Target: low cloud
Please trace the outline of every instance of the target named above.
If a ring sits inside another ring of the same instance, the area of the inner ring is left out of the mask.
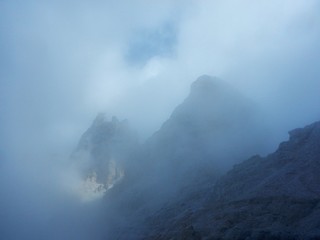
[[[1,65],[0,112],[1,145],[0,156],[3,160],[0,164],[1,185],[4,196],[1,201],[6,236],[10,236],[14,229],[24,229],[21,233],[30,234],[44,222],[61,210],[65,199],[61,189],[66,184],[59,182],[69,155],[83,132],[91,123],[97,113],[103,111],[109,116],[116,115],[121,119],[128,118],[143,140],[150,136],[170,115],[173,109],[187,96],[191,82],[203,74],[215,75],[228,82],[254,101],[258,105],[265,116],[264,120],[274,133],[273,146],[287,138],[287,131],[319,119],[320,58],[320,7],[318,1],[312,0],[258,1],[163,1],[159,3],[150,3],[144,0],[130,1],[125,4],[114,1],[59,1],[51,2],[34,0],[22,1],[0,1],[0,61]],[[77,223],[76,209],[71,209],[68,214]],[[44,232],[39,239],[48,238]],[[58,223],[59,216],[53,222]]]

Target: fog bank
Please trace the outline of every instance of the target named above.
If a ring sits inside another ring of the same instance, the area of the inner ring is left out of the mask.
[[[190,85],[200,75],[207,74],[218,77],[229,84],[254,102],[261,112],[262,120],[269,128],[272,135],[270,149],[275,148],[279,142],[287,138],[287,131],[320,119],[320,84],[320,4],[317,0],[251,1],[201,1],[164,1],[155,3],[139,0],[124,4],[113,1],[38,1],[3,0],[0,5],[0,186],[2,191],[0,232],[5,239],[91,239],[100,237],[100,202],[84,206],[74,189],[80,184],[77,174],[70,170],[69,156],[75,148],[83,132],[88,128],[98,112],[105,112],[110,118],[115,115],[122,119],[129,119],[132,128],[136,130],[142,143],[156,131],[188,94]]]

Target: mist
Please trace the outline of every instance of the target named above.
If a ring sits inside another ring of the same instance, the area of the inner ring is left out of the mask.
[[[0,155],[1,217],[0,231],[4,239],[107,239],[107,227],[102,217],[108,212],[102,200],[84,203],[79,196],[78,190],[81,185],[81,175],[74,168],[70,158],[81,137],[99,112],[105,112],[108,119],[115,115],[120,119],[128,119],[131,127],[136,131],[140,144],[144,144],[170,117],[175,108],[188,96],[191,83],[204,74],[218,77],[251,101],[259,113],[259,120],[269,133],[267,145],[261,153],[266,154],[274,150],[280,142],[287,139],[287,132],[294,128],[303,126],[320,119],[320,85],[320,3],[314,0],[254,1],[172,1],[168,0],[155,3],[140,0],[123,3],[112,1],[12,1],[2,0],[0,4]],[[110,213],[110,221],[123,220]],[[159,175],[169,167],[165,163]]]

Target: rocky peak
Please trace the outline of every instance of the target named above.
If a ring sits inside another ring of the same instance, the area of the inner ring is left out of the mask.
[[[156,168],[155,172],[166,173],[166,181],[171,177],[178,180],[176,186],[179,182],[187,184],[195,179],[205,178],[208,177],[212,178],[216,177],[236,162],[246,158],[263,150],[264,146],[264,140],[268,138],[261,135],[262,124],[257,117],[258,113],[249,100],[226,83],[215,77],[205,75],[200,77],[192,84],[190,93],[183,103],[176,108],[170,117],[156,133],[148,140],[146,148],[148,153],[146,158],[153,162],[152,167]]]
[[[134,131],[132,131],[127,120],[119,121],[114,115],[109,122],[105,113],[99,113],[88,130],[83,134],[75,151],[72,156],[77,162],[81,169],[80,170],[86,182],[90,180],[89,182],[96,181],[96,186],[101,186],[98,188],[105,191],[110,188],[124,176],[127,162],[131,153],[137,150],[138,140]],[[94,186],[91,184],[86,184],[86,186]]]
[[[320,121],[314,123],[303,128],[298,128],[290,131],[289,134],[290,138],[289,141],[281,143],[279,147],[280,149],[281,150],[296,148],[306,144],[307,143],[314,142],[313,140],[318,138],[319,140],[320,136]]]
[[[148,219],[148,230],[147,239],[186,239],[185,234],[192,225],[193,237],[196,233],[204,238],[187,238],[191,239],[319,239],[320,235],[319,225],[320,207],[320,179],[319,175],[320,167],[320,121],[304,127],[290,131],[290,138],[287,142],[281,143],[277,151],[264,158],[255,156],[233,167],[233,169],[223,176],[214,185],[212,181],[202,185],[203,189],[193,189],[193,193],[179,201],[165,207]]]
[[[126,138],[130,139],[135,138],[135,134],[130,128],[129,124],[127,120],[119,121],[117,117],[113,116],[109,122],[105,113],[99,113],[93,122],[91,126],[83,135],[80,140],[78,145],[77,150],[86,149],[100,145],[111,144],[115,141],[121,141],[119,140],[127,141]]]
[[[204,93],[211,91],[215,89],[220,86],[222,82],[223,81],[216,77],[212,77],[208,75],[201,75],[197,80],[192,83],[191,88],[191,93],[199,94]]]
[[[218,100],[222,98],[227,101],[230,97],[232,98],[236,95],[240,95],[236,90],[231,87],[228,83],[217,77],[206,75],[202,75],[195,81],[191,84],[190,93],[189,98],[193,98],[193,102],[196,99],[202,99],[206,101],[215,99]]]

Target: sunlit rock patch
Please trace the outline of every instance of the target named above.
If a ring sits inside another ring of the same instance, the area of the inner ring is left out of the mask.
[[[108,190],[114,187],[117,183],[121,181],[124,176],[124,170],[119,167],[113,159],[109,164],[108,172],[106,181],[102,182],[97,179],[97,173],[93,170],[81,183],[81,185],[79,191],[81,200],[85,202],[96,200],[102,198]]]
[[[95,172],[94,172],[90,175],[83,181],[79,190],[81,200],[85,202],[92,201],[97,199],[102,198],[106,191],[107,191],[104,185],[105,184],[99,183],[97,181],[97,176]]]

